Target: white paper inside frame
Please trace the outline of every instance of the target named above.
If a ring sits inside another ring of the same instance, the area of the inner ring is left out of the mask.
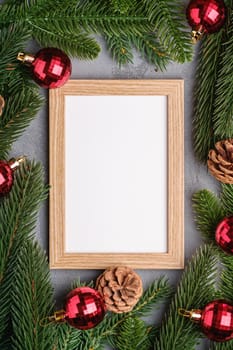
[[[167,252],[167,96],[65,96],[65,129],[66,147],[65,152],[66,160],[65,164],[66,174],[66,204],[65,208],[66,236],[65,248],[66,252],[97,253],[128,253]]]

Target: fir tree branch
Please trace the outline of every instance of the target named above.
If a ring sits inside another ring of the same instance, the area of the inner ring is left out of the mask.
[[[81,350],[83,349],[82,338],[82,333],[83,331],[73,328],[67,324],[66,323],[62,323],[55,326],[56,330],[56,337],[54,341],[53,350],[75,350],[79,349]]]
[[[224,208],[224,210],[227,216],[229,216],[233,214],[233,185],[226,184],[222,184],[222,188],[221,199],[222,204]]]
[[[122,322],[116,331],[114,337],[112,337],[114,349],[125,350],[147,350],[151,349],[152,345],[150,341],[151,340],[148,334],[150,331],[150,327],[147,326],[144,321],[136,317],[129,317]]]
[[[220,67],[216,84],[216,96],[214,106],[214,113],[213,118],[215,139],[219,140],[233,137],[233,102],[232,98],[233,94],[233,85],[231,75],[232,75],[233,67],[232,52],[233,54],[233,42],[232,38],[233,32],[233,7],[232,10],[229,6],[228,11],[229,19],[226,28],[225,36],[223,44],[223,50],[220,57],[220,61],[219,65]]]
[[[110,4],[112,7],[112,8],[116,13],[127,14],[131,7],[132,7],[136,6],[136,2],[135,0],[131,0],[130,2],[127,0],[110,0]]]
[[[192,47],[190,43],[189,35],[186,31],[184,13],[180,11],[180,7],[169,1],[159,0],[159,6],[154,7],[148,2],[144,0],[127,2],[124,0],[114,0],[110,5],[108,0],[84,0],[64,2],[60,0],[52,1],[41,0],[37,1],[24,2],[17,6],[9,2],[8,5],[2,6],[2,11],[0,11],[0,23],[25,23],[26,27],[31,30],[35,39],[43,45],[58,46],[72,56],[77,56],[84,59],[88,58],[92,59],[96,57],[99,51],[99,46],[95,40],[89,36],[92,33],[101,34],[107,38],[108,44],[112,51],[113,56],[120,64],[131,61],[131,46],[135,47],[150,63],[155,64],[159,68],[164,68],[170,58],[182,62],[191,59],[192,53]],[[122,55],[118,47],[123,39],[125,48],[128,55]],[[159,32],[159,40],[157,38]]]
[[[231,340],[229,341],[228,341],[224,343],[212,343],[210,346],[209,350],[232,350],[233,348],[233,341]]]
[[[202,234],[204,239],[210,242],[215,242],[215,232],[217,224],[223,219],[226,213],[224,208],[220,200],[211,192],[207,190],[202,190],[194,194],[193,199],[193,205],[195,212],[195,220],[197,224],[197,228],[199,229]]]
[[[134,308],[131,313],[133,315],[140,316],[144,316],[159,306],[160,303],[168,300],[171,296],[172,292],[167,280],[163,277],[161,277],[153,283],[150,286],[143,294],[139,301]]]
[[[217,262],[217,258],[213,253],[212,246],[204,246],[198,250],[197,254],[191,260],[185,270],[173,301],[172,302],[168,314],[163,323],[158,337],[155,342],[154,349],[165,350],[175,350],[179,349],[188,350],[194,350],[199,338],[201,335],[197,326],[190,321],[178,314],[178,308],[184,308],[187,310],[204,307],[209,301],[213,300],[216,294],[214,285],[217,275],[217,270],[216,266]]]
[[[19,350],[54,350],[53,343],[56,333],[55,328],[50,325],[42,326],[41,323],[44,318],[51,314],[53,303],[52,299],[53,295],[53,291],[50,283],[49,272],[46,258],[44,254],[41,250],[38,245],[29,240],[23,244],[19,251],[17,259],[17,264],[12,292],[12,303],[11,307],[12,321],[13,326],[12,349]]]
[[[8,196],[2,201],[0,203],[0,232],[1,236],[0,243],[0,296],[1,300],[0,321],[0,349],[6,340],[5,332],[8,325],[9,315],[11,304],[8,299],[11,298],[12,287],[15,283],[14,272],[17,265],[18,250],[31,235],[35,228],[37,212],[41,201],[45,199],[47,192],[43,184],[43,174],[41,166],[38,164],[27,162],[19,168],[21,169],[16,170],[14,184],[12,189]]]
[[[220,254],[221,261],[223,265],[223,270],[220,277],[219,286],[221,295],[221,299],[222,298],[226,300],[232,301],[233,289],[233,260],[232,256],[226,255],[223,251],[221,255]],[[232,340],[222,343],[212,343],[210,347],[210,350],[232,350],[233,346],[233,340]]]
[[[145,33],[147,34],[142,34],[137,36],[133,36],[131,37],[131,41],[134,47],[140,52],[141,52],[142,57],[148,61],[151,64],[155,65],[155,69],[165,70],[165,69],[167,65],[171,59],[165,49],[161,44],[153,33]]]
[[[171,58],[176,61],[183,63],[192,59],[192,47],[190,44],[190,33],[188,33],[188,28],[186,25],[186,20],[183,6],[183,2],[179,0],[175,2],[168,0],[164,0],[150,1],[144,0],[144,1],[150,21],[154,24],[154,28],[159,39],[162,44],[166,49],[166,51]]]
[[[213,130],[213,124],[212,120],[214,108],[215,89],[217,76],[219,67],[220,56],[222,51],[222,41],[224,33],[222,29],[221,31],[213,35],[206,36],[202,39],[200,52],[199,55],[199,60],[196,72],[196,81],[194,93],[194,116],[193,120],[194,128],[194,150],[197,157],[201,162],[206,162],[209,150],[213,147],[214,143]]]
[[[38,89],[27,87],[22,86],[20,90],[13,95],[5,96],[5,101],[6,105],[2,116],[0,122],[0,159],[6,158],[11,147],[13,142],[23,133],[25,129],[30,123],[34,118],[39,110],[42,104],[42,100],[38,93]]]
[[[33,32],[33,37],[41,46],[54,47],[58,47],[69,55],[77,57],[81,59],[95,59],[98,55],[100,51],[100,47],[96,41],[87,34],[81,31],[79,27],[77,27],[75,20],[73,22],[67,21],[64,19],[60,18],[60,20],[47,19],[47,21],[43,20],[27,20],[27,22],[31,28]],[[70,23],[74,24],[72,27]],[[64,29],[63,24],[65,27]]]
[[[0,69],[1,73],[0,90],[1,95],[2,93],[2,87],[5,85],[11,70],[15,68],[15,64],[18,53],[24,49],[25,41],[30,39],[31,33],[28,29],[20,25],[12,24],[1,28],[0,26]]]
[[[112,55],[113,59],[117,61],[120,65],[128,63],[133,63],[133,56],[132,49],[127,36],[122,35],[120,36],[112,35],[105,33],[104,37],[106,41],[107,45],[108,48]]]

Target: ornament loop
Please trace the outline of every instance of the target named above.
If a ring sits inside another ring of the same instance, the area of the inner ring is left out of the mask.
[[[28,64],[32,64],[32,63],[35,59],[36,58],[32,55],[23,53],[24,52],[19,52],[17,56],[17,60],[18,60],[24,63]]]
[[[65,316],[66,314],[64,310],[58,310],[60,311],[56,311],[53,316],[48,316],[44,318],[40,321],[40,326],[45,327],[50,324],[57,322],[63,322],[65,320]]]
[[[178,310],[178,314],[184,317],[191,318],[192,314],[192,311],[189,311],[183,308],[179,308]]]

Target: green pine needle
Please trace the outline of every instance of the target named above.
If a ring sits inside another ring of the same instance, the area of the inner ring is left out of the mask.
[[[0,159],[7,158],[9,152],[11,148],[13,142],[17,140],[18,137],[22,135],[22,134],[26,128],[35,117],[37,113],[42,105],[42,99],[38,93],[38,89],[27,87],[21,86],[21,89],[13,95],[6,97],[5,102],[5,107],[4,112],[0,120]]]
[[[187,310],[204,307],[208,302],[214,299],[216,294],[214,285],[217,275],[217,258],[213,253],[211,246],[204,246],[199,249],[185,269],[183,276],[177,290],[177,292],[171,304],[168,314],[163,323],[158,337],[155,342],[154,349],[165,350],[175,350],[179,349],[186,350],[194,350],[199,340],[198,340],[201,335],[198,327],[185,317],[179,315],[178,312],[179,308],[183,308]]]
[[[224,211],[225,211],[227,216],[229,216],[233,215],[233,185],[227,184],[222,184],[222,188],[221,199],[222,204],[224,207]]]
[[[216,343],[216,342],[211,344],[209,350],[232,350],[233,348],[233,341],[231,340],[223,343]]]
[[[12,343],[12,350],[54,350],[53,344],[56,333],[55,328],[51,325],[43,326],[43,319],[51,315],[53,303],[52,299],[53,295],[53,291],[50,282],[49,271],[47,261],[44,252],[42,252],[39,246],[31,241],[27,241],[18,249],[17,263],[14,282],[11,294],[11,309],[13,330]]]
[[[233,62],[232,58],[233,50],[233,42],[232,38],[233,34],[233,9],[229,9],[229,23],[228,23],[223,44],[223,50],[220,57],[220,67],[217,80],[216,87],[216,99],[215,99],[213,120],[214,126],[214,133],[217,140],[233,137],[233,98],[232,100],[233,92],[233,80],[232,82]]]
[[[163,47],[154,33],[145,33],[147,34],[142,34],[137,36],[133,36],[131,37],[131,41],[134,47],[140,52],[141,52],[142,58],[146,59],[149,63],[155,65],[155,70],[161,69],[159,70],[164,71],[166,67],[169,62],[170,62],[171,58],[166,51],[164,47]]]
[[[197,157],[202,162],[206,163],[209,150],[213,147],[214,143],[213,126],[214,99],[215,99],[216,83],[220,57],[222,50],[223,29],[218,33],[207,36],[202,39],[200,52],[199,53],[199,60],[196,72],[196,84],[194,92],[194,117],[193,121],[194,129],[194,150]]]
[[[62,324],[57,323],[59,324],[53,326],[56,328],[56,337],[54,340],[54,347],[51,349],[62,350],[75,350],[79,349],[82,350],[84,349],[84,345],[82,343],[82,335],[83,331],[76,329],[65,323],[60,323]],[[88,350],[91,348],[87,349]]]
[[[95,39],[89,35],[96,34],[104,36],[114,59],[120,64],[132,62],[132,49],[136,48],[142,56],[150,63],[155,64],[156,68],[163,69],[171,59],[182,63],[192,59],[192,47],[184,13],[180,0],[178,4],[171,1],[159,0],[156,4],[143,0],[138,1],[114,0],[77,0],[64,1],[58,0],[14,2],[10,1],[1,6],[0,17],[0,23],[18,23],[32,32],[32,36],[42,45],[59,47],[72,56],[76,56],[82,59],[94,59],[101,49]]]
[[[133,315],[142,316],[144,316],[156,308],[163,302],[167,301],[171,296],[172,292],[170,287],[166,278],[162,277],[161,277],[149,286],[149,287],[143,294],[139,301],[136,305],[132,312]]]
[[[193,199],[193,205],[195,212],[195,220],[197,224],[197,228],[199,229],[203,236],[203,238],[210,242],[215,242],[215,232],[217,225],[220,221],[225,216],[226,212],[221,202],[216,195],[211,192],[207,190],[202,190],[194,194]]]
[[[153,1],[149,2],[145,0],[145,6],[147,7],[148,15],[150,20],[154,25],[154,30],[156,30],[156,34],[169,56],[174,60],[178,62],[183,63],[192,59],[192,45],[190,45],[191,40],[188,26],[186,25],[187,21],[185,17],[185,12],[183,3],[181,0],[175,1],[165,0],[161,0]]]
[[[132,49],[127,36],[122,35],[120,36],[116,36],[108,34],[104,35],[107,45],[107,46],[112,55],[113,59],[117,61],[119,65],[123,65],[127,63],[133,63],[133,56]]]
[[[112,7],[115,12],[118,12],[122,14],[127,14],[127,13],[132,6],[136,6],[136,2],[132,0],[131,1],[125,0],[110,0],[110,3]]]
[[[147,350],[151,349],[152,345],[150,341],[150,337],[147,335],[150,331],[150,327],[148,327],[144,321],[136,317],[129,317],[122,322],[116,330],[114,336],[112,337],[113,341],[113,345],[115,349],[124,350]]]
[[[47,197],[47,190],[43,183],[43,172],[40,164],[33,163],[26,161],[19,169],[15,171],[14,185],[11,191],[0,203],[0,231],[1,235],[0,244],[0,297],[1,301],[0,320],[0,349],[6,338],[5,331],[8,326],[8,322],[10,315],[12,286],[14,285],[15,281],[14,273],[17,266],[19,249],[32,234],[35,229],[38,209],[41,203]]]

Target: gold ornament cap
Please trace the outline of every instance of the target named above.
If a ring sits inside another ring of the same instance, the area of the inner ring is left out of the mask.
[[[192,43],[195,44],[201,39],[204,33],[202,32],[193,30],[191,33],[192,39]]]
[[[182,308],[179,308],[178,311],[179,315],[181,315],[181,316],[189,318],[190,320],[196,323],[199,323],[201,319],[202,314],[202,310],[198,309],[187,310]]]
[[[18,60],[25,64],[30,65],[32,64],[35,59],[35,57],[33,55],[20,52],[19,52],[17,56],[17,60]]]
[[[43,327],[45,327],[50,324],[56,322],[65,322],[66,313],[65,310],[60,310],[55,312],[54,311],[54,315],[43,318],[40,322],[40,325]]]
[[[197,27],[198,28],[193,29],[191,33],[192,39],[192,43],[195,44],[201,39],[204,34],[204,27],[201,25]]]
[[[25,162],[26,158],[26,156],[22,156],[18,158],[13,158],[9,160],[9,165],[12,170],[13,170],[17,169],[20,165],[21,163]]]

